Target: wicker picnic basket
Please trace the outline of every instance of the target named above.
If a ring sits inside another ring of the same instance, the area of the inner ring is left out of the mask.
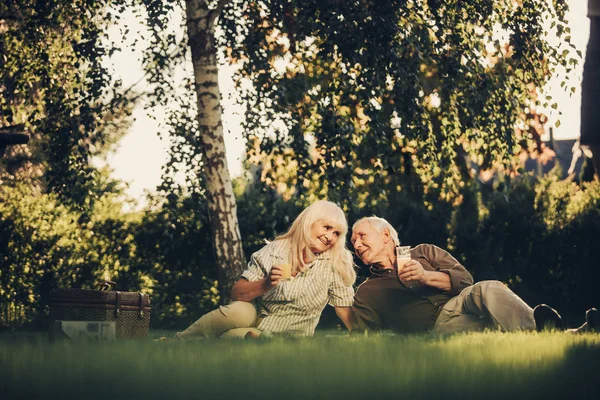
[[[142,338],[146,336],[149,327],[151,307],[149,296],[140,292],[126,292],[110,290],[59,289],[54,289],[50,293],[49,303],[50,307],[50,316],[52,320],[73,321],[116,321],[116,338]]]

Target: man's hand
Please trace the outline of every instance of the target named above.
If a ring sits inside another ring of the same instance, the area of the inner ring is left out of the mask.
[[[412,281],[416,281],[423,285],[427,285],[428,281],[428,276],[427,271],[425,271],[422,265],[419,261],[415,260],[410,260],[403,265],[398,271],[398,276],[403,282]]]
[[[434,287],[444,291],[448,291],[452,289],[450,277],[447,273],[436,271],[426,271],[420,262],[416,260],[410,260],[399,270],[398,277],[404,282],[415,281],[423,285]]]

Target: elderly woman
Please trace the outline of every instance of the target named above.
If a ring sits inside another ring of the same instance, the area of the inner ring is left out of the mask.
[[[233,302],[206,314],[184,331],[177,334],[180,338],[207,337],[258,337],[262,332],[279,333],[303,336],[312,336],[321,314],[327,303],[335,307],[336,313],[350,331],[353,326],[351,310],[354,292],[352,286],[356,278],[351,253],[346,247],[347,222],[342,210],[332,202],[318,201],[308,207],[296,218],[288,232],[280,236],[252,255],[247,268],[231,290]],[[287,280],[288,270],[291,264],[291,277]]]

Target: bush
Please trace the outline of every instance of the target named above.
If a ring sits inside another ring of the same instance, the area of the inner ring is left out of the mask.
[[[136,268],[132,268],[136,263],[134,238],[132,234],[138,224],[135,215],[125,215],[120,212],[120,205],[112,195],[99,198],[92,211],[83,218],[81,213],[62,205],[54,194],[35,194],[26,186],[4,187],[0,193],[0,258],[2,265],[0,272],[0,327],[16,327],[33,323],[37,325],[43,324],[44,317],[47,312],[47,300],[50,289],[57,287],[93,288],[98,280],[105,279],[116,280],[120,286],[142,288],[143,276]]]
[[[453,251],[473,274],[476,280],[497,279],[504,281],[530,304],[547,303],[559,309],[572,324],[580,322],[584,311],[588,308],[600,305],[600,297],[594,283],[600,278],[600,273],[594,251],[600,247],[600,182],[588,183],[581,187],[572,182],[560,181],[555,177],[547,177],[536,182],[527,177],[514,179],[504,192],[487,189],[475,190],[471,187],[462,205],[455,210],[449,243]]]
[[[36,194],[25,186],[1,188],[0,197],[0,328],[44,325],[49,291],[56,287],[92,288],[100,278],[116,281],[118,290],[140,290],[152,296],[152,322],[154,328],[183,328],[219,304],[215,265],[205,200],[200,194],[179,192],[158,199],[142,213],[124,213],[117,192],[103,192],[85,215],[64,205],[53,194]],[[585,309],[600,305],[600,296],[595,287],[600,275],[594,251],[600,247],[600,183],[592,182],[581,187],[549,177],[536,182],[524,176],[498,190],[473,182],[463,188],[462,201],[456,207],[442,201],[433,207],[426,206],[422,198],[401,191],[387,192],[384,200],[374,202],[348,212],[349,224],[366,215],[381,215],[398,228],[403,242],[412,245],[427,242],[448,248],[473,274],[476,280],[498,279],[506,283],[529,304],[548,303],[561,311],[572,325],[580,321]],[[295,199],[286,201],[267,185],[239,178],[235,183],[239,219],[246,257],[286,230],[304,206]],[[319,326],[330,328],[340,323],[332,309],[327,309]],[[361,278],[369,274],[364,267],[358,272]]]
[[[159,204],[160,199],[155,201],[155,205],[146,210],[138,230],[135,234],[137,247],[138,268],[146,274],[152,283],[152,326],[166,328],[184,328],[203,314],[215,308],[219,302],[219,294],[217,289],[216,270],[205,198],[197,194],[176,193],[168,195],[165,201]]]

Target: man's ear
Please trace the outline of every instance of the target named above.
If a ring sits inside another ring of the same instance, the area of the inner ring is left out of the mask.
[[[392,240],[390,232],[388,228],[384,228],[382,232],[383,234],[384,243],[387,244]]]

